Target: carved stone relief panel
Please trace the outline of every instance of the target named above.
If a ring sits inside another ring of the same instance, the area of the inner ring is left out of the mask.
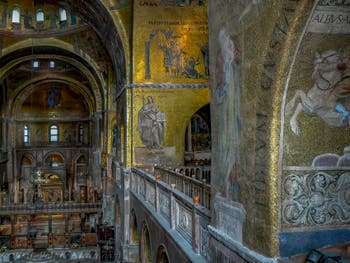
[[[155,200],[155,189],[154,185],[151,184],[146,182],[146,198],[147,202],[149,202],[154,208]]]
[[[170,218],[170,199],[169,194],[165,193],[164,191],[160,190],[160,201],[159,199],[160,207],[160,212],[164,217],[169,218]]]
[[[282,185],[283,189],[282,216],[282,221],[284,228],[298,227],[302,226],[307,227],[338,225],[345,225],[350,223],[350,172],[345,171],[311,172],[298,172],[292,173],[285,178]]]
[[[177,202],[175,208],[176,206],[176,224],[175,228],[190,244],[192,241],[192,219],[191,212],[185,207],[180,203]]]

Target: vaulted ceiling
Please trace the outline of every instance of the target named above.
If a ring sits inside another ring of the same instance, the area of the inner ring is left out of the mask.
[[[55,87],[64,85],[74,92],[78,92],[85,99],[89,98],[87,104],[95,111],[106,109],[105,99],[114,87],[124,85],[126,81],[126,73],[125,52],[119,34],[112,18],[102,3],[96,0],[86,1],[59,1],[49,0],[33,1],[25,0],[23,1],[0,1],[0,87],[2,115],[11,113],[13,109],[8,109],[8,100],[18,100],[17,96],[22,96],[24,91],[30,89],[34,92],[35,86],[40,87],[46,86]],[[12,23],[11,18],[12,12],[17,7],[21,13],[20,23]],[[44,21],[38,22],[36,15],[39,9],[44,13]],[[66,10],[67,19],[61,22],[60,9]],[[34,62],[38,63],[39,67],[34,67]],[[54,63],[55,67],[50,67],[50,63]]]

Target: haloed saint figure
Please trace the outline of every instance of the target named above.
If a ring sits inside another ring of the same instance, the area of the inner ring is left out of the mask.
[[[215,73],[217,98],[220,99],[226,96],[228,87],[230,83],[231,79],[232,71],[232,63],[235,57],[234,50],[235,52],[234,44],[227,33],[225,29],[221,29],[219,33],[219,45],[220,49],[217,55],[216,68]]]
[[[149,149],[157,149],[161,148],[161,144],[164,138],[165,126],[165,114],[159,111],[151,96],[147,96],[147,102],[139,112],[138,115],[138,130],[142,143]]]
[[[220,113],[217,118],[216,129],[218,135],[216,159],[221,161],[217,169],[221,179],[220,184],[226,197],[232,196],[233,200],[237,201],[238,186],[237,182],[240,171],[240,133],[241,127],[240,100],[240,81],[239,66],[241,58],[241,51],[237,44],[232,40],[230,35],[226,28],[221,28],[218,35],[218,50],[216,58],[215,71],[214,77],[215,81],[214,89],[216,108],[216,112]]]

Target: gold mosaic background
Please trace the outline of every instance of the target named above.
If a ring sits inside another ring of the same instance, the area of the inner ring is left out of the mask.
[[[133,132],[133,147],[145,147],[142,143],[137,128],[138,113],[139,111],[147,101],[146,100],[148,96],[152,96],[154,102],[158,107],[160,112],[164,112],[166,117],[165,130],[165,136],[161,147],[170,147],[175,146],[175,155],[176,163],[171,165],[182,165],[184,160],[183,159],[185,147],[185,133],[191,117],[195,112],[205,105],[209,103],[210,99],[209,89],[204,88],[198,89],[185,88],[181,89],[148,88],[140,88],[132,90],[132,95],[134,104],[133,113],[133,122],[132,126]]]
[[[205,64],[203,54],[201,50],[208,42],[208,31],[207,23],[206,6],[184,6],[180,7],[146,6],[141,6],[138,1],[134,6],[133,49],[134,82],[183,83],[202,83],[208,81],[208,76],[205,71]],[[174,65],[166,73],[165,56],[168,56],[169,63]],[[147,40],[149,43],[149,55],[147,55],[146,46]],[[147,75],[147,63],[149,57],[149,70]]]

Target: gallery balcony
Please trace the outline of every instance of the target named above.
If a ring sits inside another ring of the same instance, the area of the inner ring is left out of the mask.
[[[102,209],[102,202],[86,203],[72,203],[68,202],[60,203],[52,203],[48,202],[46,203],[38,203],[18,204],[4,205],[0,206],[0,216],[16,215],[21,214],[21,215],[30,214],[60,214],[81,213],[100,213]]]
[[[43,141],[37,141],[39,142],[22,143],[18,143],[16,149],[18,150],[23,149],[23,150],[39,148],[41,149],[42,148],[87,148],[91,147],[91,145],[87,143],[84,143],[72,141],[50,142],[44,141]]]

